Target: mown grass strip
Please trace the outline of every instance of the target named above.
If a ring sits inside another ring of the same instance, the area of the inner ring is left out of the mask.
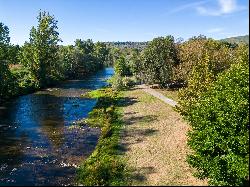
[[[118,107],[119,101],[121,97],[121,93],[110,88],[105,88],[90,92],[89,95],[90,97],[99,99],[94,109],[90,112],[88,117],[86,121],[89,126],[101,128],[101,135],[95,150],[88,159],[84,161],[78,170],[77,181],[78,185],[94,186],[121,185],[125,185],[126,177],[127,176],[126,171],[125,162],[119,154],[119,148],[120,131],[123,124],[121,117],[121,113]]]

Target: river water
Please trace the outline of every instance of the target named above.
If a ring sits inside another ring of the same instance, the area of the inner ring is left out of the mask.
[[[100,133],[100,129],[96,128],[91,128],[85,125],[80,127],[74,124],[75,121],[86,118],[88,113],[92,110],[96,103],[96,99],[89,99],[80,97],[80,95],[92,90],[100,88],[107,85],[106,79],[113,75],[113,68],[107,68],[100,71],[95,75],[83,80],[70,80],[62,83],[56,87],[43,90],[32,94],[21,96],[4,104],[4,106],[0,106],[0,185],[72,185],[76,175],[76,169],[81,161],[87,158],[93,151],[97,143]]]

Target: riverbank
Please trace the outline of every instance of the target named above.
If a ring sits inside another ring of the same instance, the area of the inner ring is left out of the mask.
[[[94,186],[125,185],[126,179],[126,170],[124,161],[120,155],[120,151],[118,145],[120,138],[120,131],[122,127],[123,123],[121,119],[121,112],[119,106],[121,103],[121,93],[117,91],[112,90],[112,88],[104,88],[106,89],[101,89],[90,92],[89,95],[92,98],[97,98],[98,100],[96,105],[89,115],[85,122],[92,127],[97,127],[101,128],[101,135],[96,146],[95,150],[88,159],[84,161],[78,170],[77,183],[79,185]]]
[[[50,83],[43,87],[39,87],[35,85],[35,81],[33,79],[29,74],[29,72],[25,68],[20,65],[11,67],[10,71],[12,79],[11,87],[7,90],[6,91],[6,95],[2,98],[0,98],[0,106],[11,100],[21,96],[34,93],[38,91],[45,90],[49,88],[53,88],[64,83],[65,81],[70,80],[76,77],[71,77],[70,76],[66,77],[61,77],[57,79],[51,81]],[[82,77],[78,77],[78,79],[80,78],[85,79],[97,73],[97,72],[103,70],[101,69],[97,69],[96,71],[87,73],[88,74],[83,74]]]
[[[136,88],[118,93],[110,88],[105,88],[90,93],[91,97],[98,98],[98,102],[95,108],[89,115],[86,121],[88,125],[101,128],[101,136],[95,150],[88,159],[83,162],[78,172],[78,179],[77,184],[88,185],[195,185],[206,186],[208,182],[199,180],[192,175],[194,171],[188,165],[186,161],[186,156],[190,151],[187,146],[187,139],[186,134],[188,130],[188,126],[177,112],[169,105],[143,91],[142,89]]]

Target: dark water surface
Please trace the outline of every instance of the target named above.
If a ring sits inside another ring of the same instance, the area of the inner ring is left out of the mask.
[[[19,97],[11,101],[0,107],[0,185],[68,185],[73,183],[76,172],[76,168],[79,164],[79,162],[89,156],[96,146],[100,132],[98,128],[91,128],[86,126],[80,127],[72,124],[76,121],[85,118],[93,108],[96,103],[95,99],[80,98],[80,95],[88,91],[102,87],[106,85],[106,79],[113,75],[113,68],[107,68],[84,80],[72,80],[64,82],[55,88],[51,88],[31,94]]]

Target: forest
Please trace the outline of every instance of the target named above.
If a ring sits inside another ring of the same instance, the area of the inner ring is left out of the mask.
[[[104,90],[92,93],[92,97],[99,98],[97,105],[94,110],[90,113],[88,121],[90,125],[96,126],[96,124],[101,122],[102,135],[95,152],[79,170],[78,181],[85,185],[115,185],[130,184],[123,182],[129,179],[124,162],[120,162],[117,152],[118,143],[121,138],[119,134],[122,125],[120,114],[116,109],[122,93],[141,84],[154,85],[158,88],[178,91],[178,104],[175,109],[188,123],[191,129],[188,133],[188,145],[192,151],[187,157],[187,161],[190,166],[196,169],[195,176],[200,179],[207,179],[209,185],[247,185],[249,181],[249,46],[244,43],[233,44],[226,41],[215,40],[202,35],[193,37],[185,41],[176,40],[172,35],[155,38],[151,41],[143,43],[117,42],[94,42],[90,39],[76,39],[73,45],[59,45],[62,40],[59,36],[56,18],[47,12],[40,12],[37,18],[38,25],[31,28],[29,40],[21,46],[11,44],[9,35],[11,31],[5,23],[0,23],[0,104],[12,99],[12,98],[56,85],[62,80],[73,79],[79,79],[90,76],[104,67],[113,66],[115,73],[109,81],[110,86]]]

